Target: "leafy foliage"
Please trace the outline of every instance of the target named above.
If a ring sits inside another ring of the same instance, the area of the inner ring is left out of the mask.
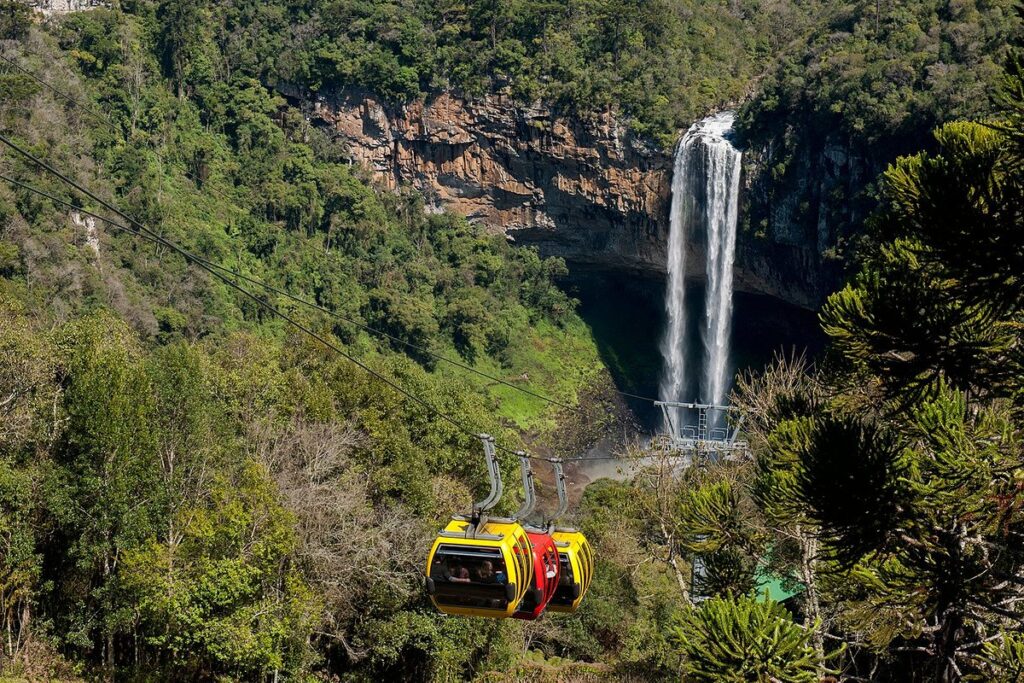
[[[498,90],[527,105],[540,100],[585,114],[614,107],[631,116],[635,131],[656,136],[667,147],[675,131],[709,110],[739,99],[772,54],[814,21],[814,7],[749,0],[741,2],[668,2],[664,0],[576,2],[542,0],[439,2],[420,0],[311,0],[295,3],[236,0],[207,7],[197,2],[162,1],[154,18],[160,34],[163,71],[185,92],[201,93],[215,77],[218,63],[229,62],[267,83],[288,82],[325,94],[343,87],[367,88],[392,103],[405,103],[447,88],[472,96]],[[224,45],[220,56],[212,44]]]
[[[931,130],[954,120],[978,120],[994,114],[999,108],[993,101],[1011,45],[1021,40],[1024,25],[1015,2],[959,2],[954,6],[934,0],[889,3],[862,0],[822,6],[818,22],[804,39],[791,42],[768,71],[751,98],[740,109],[738,128],[748,147],[747,160],[755,162],[745,220],[751,235],[791,245],[816,244],[825,271],[836,284],[846,279],[845,264],[859,246],[864,218],[875,209],[876,176],[900,155],[932,147]]]
[[[31,11],[25,4],[12,0],[4,0],[0,5],[0,39],[20,39],[26,35],[32,22]]]
[[[821,315],[836,354],[831,372],[796,380],[806,369],[773,372],[774,381],[747,382],[741,399],[755,411],[753,442],[759,447],[757,497],[777,522],[811,526],[821,544],[820,578],[835,630],[892,658],[893,676],[905,672],[942,680],[1013,675],[1015,644],[1009,634],[1020,627],[1024,561],[1015,540],[1020,524],[1020,317],[1024,302],[1018,289],[1018,270],[990,248],[1015,241],[1021,229],[1021,216],[1002,199],[1015,196],[1022,176],[1012,123],[994,126],[960,123],[938,129],[939,152],[901,159],[884,175],[881,206],[873,221],[873,244],[865,252],[855,281],[829,299]],[[1010,103],[1020,97],[1019,73],[1011,68],[1006,96]],[[758,388],[774,389],[768,399],[751,395]]]
[[[853,284],[831,298],[822,311],[822,322],[840,350],[884,378],[891,391],[929,392],[942,380],[965,391],[1014,391],[1019,373],[1019,333],[1016,320],[1021,303],[1019,251],[1021,175],[1014,170],[1013,151],[1004,135],[979,124],[949,124],[935,133],[941,147],[939,156],[920,155],[902,159],[884,175],[883,208],[876,224],[883,241]]]
[[[987,102],[1001,75],[1001,64],[1008,54],[1008,44],[1020,34],[1020,19],[1011,2],[964,2],[943,12],[942,4],[929,0],[892,5],[864,1],[835,7],[807,43],[797,43],[779,62],[765,88],[746,109],[751,131],[763,131],[787,114],[798,114],[797,125],[809,123],[817,133],[839,124],[838,133],[868,144],[897,142],[904,150],[922,142],[920,135],[947,119],[974,117]]]
[[[686,655],[684,669],[686,677],[695,681],[754,682],[774,680],[792,683],[812,683],[819,680],[818,670],[821,664],[809,643],[810,633],[793,622],[788,612],[777,603],[748,597],[728,598],[714,597],[691,611],[675,630],[673,636]]]

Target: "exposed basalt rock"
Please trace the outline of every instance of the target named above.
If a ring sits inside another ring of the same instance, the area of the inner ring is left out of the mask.
[[[469,100],[446,93],[404,106],[388,106],[368,92],[348,90],[307,100],[287,88],[278,88],[299,103],[315,124],[328,127],[347,143],[352,160],[370,169],[378,181],[391,188],[407,183],[422,192],[430,208],[453,210],[522,244],[536,245],[544,255],[563,256],[572,268],[630,271],[634,275],[664,278],[672,165],[672,154],[633,134],[609,112],[585,118],[557,116],[545,107],[526,107],[499,95]],[[822,283],[818,243],[780,233],[766,240],[740,234],[734,280],[737,290],[771,295],[801,306],[814,307],[828,291]],[[703,278],[703,235],[693,235],[688,277]]]
[[[112,3],[107,0],[21,0],[22,3],[47,16],[64,14],[78,12],[100,7],[110,7]]]
[[[543,107],[521,107],[500,96],[470,101],[444,93],[426,102],[417,102],[404,107],[388,107],[367,93],[348,91],[306,105],[313,119],[329,126],[347,141],[353,160],[371,169],[378,180],[391,188],[406,182],[421,191],[431,207],[450,209],[511,237],[518,243],[536,244],[545,254],[562,256],[574,263],[600,267],[658,271],[664,262],[663,217],[668,216],[670,157],[628,133],[609,113],[588,120],[559,118]]]
[[[759,266],[771,265],[763,277],[776,285],[812,295],[806,303],[816,304],[842,282],[848,239],[858,231],[872,205],[865,192],[866,184],[879,173],[884,165],[861,154],[845,141],[829,136],[818,139],[803,135],[796,141],[795,150],[779,151],[782,146],[769,141],[749,146],[745,153],[745,195],[741,213],[742,221],[737,258],[745,261],[755,277]],[[784,282],[777,277],[780,268],[789,275]],[[784,170],[780,173],[771,169],[784,160]],[[779,293],[788,300],[794,294]]]

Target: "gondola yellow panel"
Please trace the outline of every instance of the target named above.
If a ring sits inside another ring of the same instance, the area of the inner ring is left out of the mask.
[[[473,530],[468,520],[453,519],[435,540],[427,560],[426,590],[437,609],[447,614],[499,618],[510,617],[533,584],[533,561],[531,547],[526,532],[519,523],[509,520],[488,521]]]
[[[557,548],[560,562],[560,576],[559,585],[547,608],[554,612],[572,613],[578,609],[589,588],[594,572],[594,558],[592,548],[584,535],[580,531],[555,531],[552,536]]]

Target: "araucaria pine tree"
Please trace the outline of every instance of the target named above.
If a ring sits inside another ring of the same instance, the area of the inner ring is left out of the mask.
[[[1009,115],[999,122],[947,124],[936,131],[938,152],[902,158],[883,175],[881,206],[872,222],[873,242],[863,252],[860,272],[849,285],[829,298],[820,316],[838,359],[823,391],[811,377],[791,382],[758,406],[745,391],[741,397],[753,411],[759,476],[755,496],[772,518],[808,526],[820,542],[819,573],[833,609],[823,628],[857,644],[856,651],[876,654],[876,674],[924,680],[959,681],[971,677],[1011,679],[1020,666],[1020,641],[1011,635],[1024,627],[1024,454],[1021,332],[1024,315],[1024,92],[1019,68],[1010,68],[1005,91]]]

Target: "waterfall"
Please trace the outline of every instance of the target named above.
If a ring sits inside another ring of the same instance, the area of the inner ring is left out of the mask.
[[[659,393],[660,398],[667,401],[680,400],[686,390],[686,335],[685,276],[687,241],[687,225],[692,221],[693,197],[687,190],[689,152],[695,128],[691,128],[679,143],[675,153],[671,191],[670,223],[667,266],[668,270],[668,281],[665,301],[667,320],[666,330],[661,345],[664,367]],[[666,424],[666,430],[671,428]]]
[[[705,320],[702,336],[704,347],[704,374],[701,386],[701,401],[721,405],[725,400],[729,375],[729,337],[731,332],[733,267],[738,213],[738,194],[741,166],[741,154],[725,137],[732,127],[734,116],[730,111],[705,120],[708,124],[705,145],[707,164],[705,176],[706,192],[703,217],[707,236],[706,269]]]
[[[662,400],[690,401],[687,368],[685,289],[687,239],[702,232],[706,238],[706,281],[704,323],[700,331],[704,349],[699,400],[720,405],[725,399],[729,374],[729,342],[732,308],[732,272],[735,249],[741,153],[726,139],[734,121],[733,112],[722,112],[692,125],[676,148],[673,173],[668,256],[668,286],[666,301],[668,324],[661,344],[665,365],[659,393]]]

